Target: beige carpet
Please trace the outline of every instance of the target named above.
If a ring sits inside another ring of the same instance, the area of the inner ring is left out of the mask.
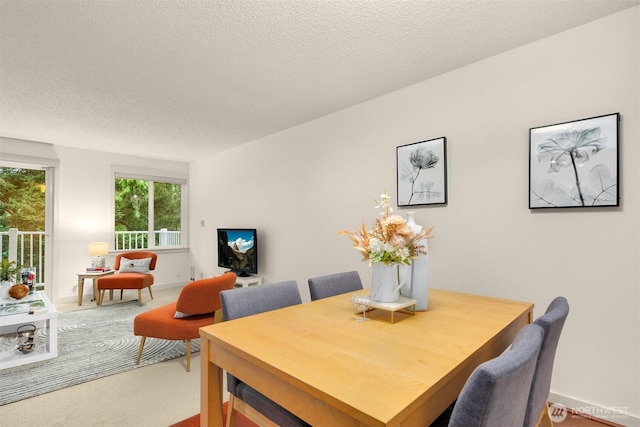
[[[104,426],[139,427],[166,427],[200,412],[199,398],[200,376],[200,363],[199,352],[192,356],[191,372],[185,372],[185,358],[182,357],[129,371],[0,407],[1,418],[0,425],[13,427],[24,425],[72,427]],[[148,293],[143,295],[144,306],[155,307],[176,300],[180,288],[170,289],[154,289],[154,300],[149,300]],[[79,307],[75,304],[61,304],[56,306],[59,312],[85,308],[91,304],[85,301],[83,307]],[[137,298],[137,292],[125,292],[124,300]]]

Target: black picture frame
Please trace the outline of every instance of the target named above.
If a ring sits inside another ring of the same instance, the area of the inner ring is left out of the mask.
[[[396,147],[397,176],[397,199],[399,207],[423,205],[447,205],[447,170],[446,147],[446,136],[427,140]]]
[[[529,209],[607,207],[619,206],[619,133],[620,113],[610,114],[533,128],[529,132]]]

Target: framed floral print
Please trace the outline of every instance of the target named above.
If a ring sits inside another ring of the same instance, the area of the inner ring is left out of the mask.
[[[447,204],[447,180],[446,157],[446,137],[438,138],[414,143],[397,147],[396,153],[397,167],[397,195],[398,206],[433,205]]]
[[[592,207],[619,206],[619,112],[606,115],[529,129],[529,209],[548,208]]]

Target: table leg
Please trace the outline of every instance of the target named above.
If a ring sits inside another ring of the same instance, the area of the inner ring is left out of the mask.
[[[83,291],[84,283],[84,278],[81,276],[79,276],[78,279],[77,287],[78,293],[78,306],[81,306],[82,304]]]
[[[93,297],[92,301],[95,301],[97,306],[98,297],[96,296],[98,295],[97,290],[97,282],[99,278],[95,277],[93,279]]]
[[[223,370],[209,361],[210,345],[208,339],[202,338],[200,346],[201,379],[200,426],[203,427],[211,426],[212,427],[224,425],[222,409],[223,389]]]

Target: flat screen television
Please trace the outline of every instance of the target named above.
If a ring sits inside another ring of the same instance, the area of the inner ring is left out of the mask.
[[[218,267],[223,268],[227,268],[234,272],[241,277],[246,277],[252,274],[257,274],[258,270],[258,257],[257,234],[256,229],[224,228],[217,228]]]

